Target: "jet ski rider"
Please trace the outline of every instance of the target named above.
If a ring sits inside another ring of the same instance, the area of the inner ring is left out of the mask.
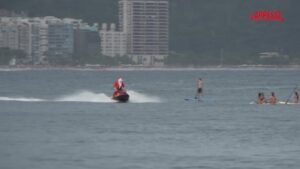
[[[122,78],[118,78],[118,79],[114,81],[113,86],[114,90],[115,90],[113,95],[115,96],[118,92],[123,91],[123,90],[125,86],[125,85]]]

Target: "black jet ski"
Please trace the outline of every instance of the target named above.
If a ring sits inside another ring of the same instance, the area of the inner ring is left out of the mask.
[[[127,92],[123,90],[121,90],[116,92],[115,92],[112,97],[112,99],[117,101],[120,102],[127,102],[129,100],[129,96]]]

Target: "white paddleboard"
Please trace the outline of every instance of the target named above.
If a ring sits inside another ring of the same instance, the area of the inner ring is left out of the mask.
[[[276,104],[282,104],[295,105],[300,104],[298,103],[294,103],[288,102],[280,101]]]
[[[284,101],[280,101],[275,104],[284,105],[286,104],[287,105],[299,105],[300,103],[295,103],[287,102],[287,103]],[[259,105],[273,105],[269,103],[265,103],[263,104],[258,104]],[[256,102],[255,102],[253,101],[248,104],[257,104]]]

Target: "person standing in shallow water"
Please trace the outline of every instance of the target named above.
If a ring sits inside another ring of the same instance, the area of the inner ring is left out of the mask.
[[[277,103],[277,99],[274,92],[271,92],[271,95],[268,101],[268,103],[275,105]]]
[[[258,95],[256,103],[258,104],[262,104],[266,103],[264,95],[264,93],[260,93],[262,92],[258,93]]]
[[[203,81],[200,77],[197,81],[197,93],[195,97],[195,99],[196,99],[200,100],[203,94]]]

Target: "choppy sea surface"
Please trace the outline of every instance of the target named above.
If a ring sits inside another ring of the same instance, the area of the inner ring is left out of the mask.
[[[108,71],[100,70],[36,70],[0,71],[0,169],[161,169],[300,169],[300,105],[264,105],[248,104],[255,100],[258,92],[264,92],[267,97],[273,90],[280,101],[286,101],[297,84],[300,84],[300,69],[215,69],[199,70],[127,70],[112,70]],[[109,98],[112,93],[112,82],[119,77],[123,77],[130,97],[130,103],[116,103]],[[194,100],[196,80],[201,77],[204,81],[204,95],[201,103]]]

